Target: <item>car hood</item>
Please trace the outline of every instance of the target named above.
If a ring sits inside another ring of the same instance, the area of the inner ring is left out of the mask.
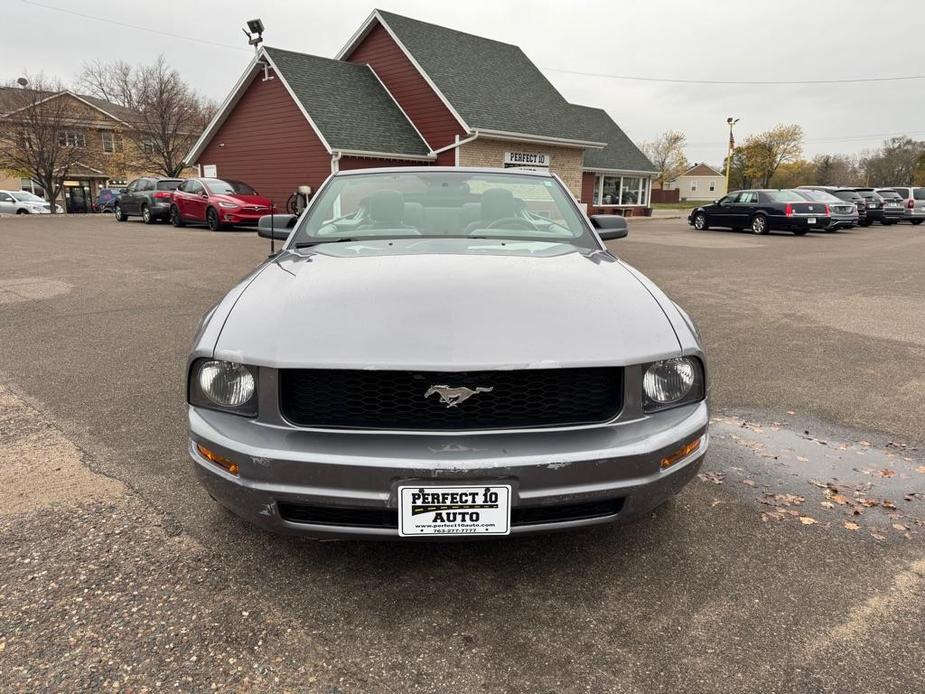
[[[432,242],[405,240],[322,245],[282,254],[256,274],[228,315],[215,346],[215,358],[274,367],[381,368],[409,368],[427,370],[470,370],[494,368],[549,368],[561,366],[628,365],[680,354],[679,341],[663,310],[639,279],[609,253],[580,250],[565,244],[480,242],[440,240],[438,253]]]
[[[270,203],[270,199],[258,195],[238,194],[228,195],[222,194],[212,196],[217,200],[232,202],[238,204],[255,205],[269,207]]]

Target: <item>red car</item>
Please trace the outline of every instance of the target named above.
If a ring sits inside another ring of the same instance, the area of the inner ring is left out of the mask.
[[[188,223],[206,223],[211,231],[216,231],[238,225],[256,226],[260,217],[272,213],[270,199],[261,196],[247,184],[239,181],[213,178],[192,178],[183,182],[173,193],[170,215],[171,222],[176,227],[181,227]]]

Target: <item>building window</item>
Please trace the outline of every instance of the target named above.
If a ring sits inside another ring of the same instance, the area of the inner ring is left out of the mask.
[[[615,205],[619,204],[620,197],[621,181],[621,177],[603,176],[601,179],[601,205]]]
[[[709,186],[709,190],[710,192],[714,192],[715,190],[715,181],[711,181]]]
[[[153,140],[145,140],[140,143],[141,150],[146,154],[151,155],[155,153],[155,144]]]
[[[80,148],[86,148],[86,140],[85,133],[78,131],[61,131],[58,136],[59,145],[66,146],[70,146]]]
[[[105,131],[101,133],[103,151],[107,153],[118,153],[123,151],[123,139],[121,134],[109,131]]]
[[[598,175],[595,182],[593,200],[591,204],[601,206],[647,206],[649,197],[650,178],[635,176],[621,176]]]
[[[696,182],[691,182],[690,189],[692,192],[696,192],[697,188]]]
[[[623,177],[621,188],[621,205],[638,205],[641,181],[641,177]]]
[[[31,193],[40,197],[45,197],[45,191],[41,186],[30,178],[22,178],[20,181],[20,189]]]

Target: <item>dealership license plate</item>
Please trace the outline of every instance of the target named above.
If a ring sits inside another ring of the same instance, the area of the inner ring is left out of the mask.
[[[809,217],[807,220],[808,224],[815,224],[817,221],[818,220],[814,217]]]
[[[510,530],[511,485],[433,486],[408,485],[398,487],[399,503],[399,535],[403,537],[446,535],[508,535]]]

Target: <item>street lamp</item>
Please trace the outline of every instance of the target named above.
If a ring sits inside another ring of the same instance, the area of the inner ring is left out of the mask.
[[[728,150],[727,154],[725,182],[726,186],[726,192],[728,195],[729,189],[729,182],[732,156],[735,148],[735,144],[733,132],[733,127],[739,120],[739,118],[727,117],[727,123],[729,127],[729,135]]]

